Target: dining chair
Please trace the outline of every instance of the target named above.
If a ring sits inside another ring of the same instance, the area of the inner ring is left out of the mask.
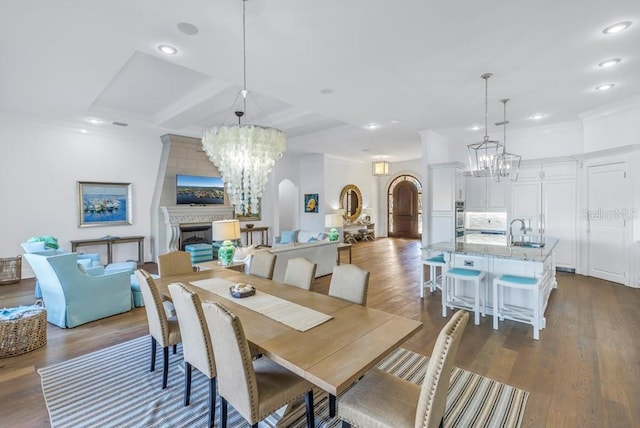
[[[339,265],[334,267],[332,277],[330,282],[328,294],[332,296],[358,304],[366,306],[369,277],[370,273],[352,264]]]
[[[168,287],[175,306],[183,338],[183,353],[185,374],[184,393],[184,405],[188,406],[190,402],[192,371],[193,366],[209,379],[209,427],[213,427],[215,419],[216,377],[217,373],[213,350],[207,323],[203,315],[202,304],[198,295],[187,288],[181,283],[171,283]]]
[[[216,364],[218,368],[218,389],[221,400],[221,428],[227,428],[227,412],[229,403],[254,428],[258,428],[258,422],[288,403],[304,395],[306,407],[307,427],[315,427],[313,396],[313,385],[304,379],[267,358],[263,357],[253,360],[241,321],[238,317],[223,306],[215,302],[205,301],[203,305],[203,310],[208,326],[215,353]]]
[[[162,389],[167,388],[169,358],[168,351],[169,346],[174,346],[174,354],[175,352],[175,346],[182,341],[180,329],[177,318],[168,318],[164,309],[162,301],[162,297],[152,276],[145,269],[139,269],[135,271],[135,275],[141,290],[145,304],[144,306],[146,311],[149,330],[151,337],[151,372],[155,371],[156,349],[158,342],[163,349],[163,372]]]
[[[252,257],[250,265],[249,274],[252,275],[272,280],[276,261],[276,255],[271,253],[267,249],[262,251],[257,251]]]
[[[364,428],[369,427],[411,428],[416,427],[442,427],[450,378],[458,346],[469,317],[469,312],[458,310],[439,334],[421,386],[402,379],[376,368],[370,371],[357,383],[342,396],[339,403],[338,416],[343,422],[342,427],[347,428],[351,425]]]
[[[293,258],[288,261],[283,282],[286,284],[298,287],[306,290],[310,290],[313,279],[314,281],[317,264],[301,257],[297,258]]]
[[[160,277],[171,276],[175,275],[193,273],[193,268],[191,260],[191,255],[185,251],[174,251],[164,254],[158,256],[158,272]]]

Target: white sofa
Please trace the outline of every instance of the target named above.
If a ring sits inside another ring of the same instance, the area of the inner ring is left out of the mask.
[[[273,281],[283,282],[288,262],[291,258],[302,257],[317,264],[315,278],[332,273],[333,269],[337,261],[337,250],[338,242],[331,242],[326,239],[325,240],[303,243],[292,243],[275,246],[267,250],[276,255],[276,264],[274,270]]]

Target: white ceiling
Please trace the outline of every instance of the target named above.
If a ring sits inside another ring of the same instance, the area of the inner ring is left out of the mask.
[[[511,98],[507,111],[511,129],[575,121],[581,113],[640,94],[640,0],[442,1],[430,0],[251,0],[247,2],[247,85],[258,104],[249,103],[248,120],[282,128],[288,135],[288,150],[331,154],[365,160],[382,155],[393,162],[420,157],[420,130],[432,129],[460,140],[479,140],[485,131],[470,131],[470,126],[484,122],[484,83],[480,75],[489,71],[489,132],[500,131],[493,123],[502,120],[501,98]],[[72,127],[92,129],[86,117],[99,117],[107,128],[114,121],[129,123],[129,128],[152,127],[161,131],[200,137],[206,128],[235,121],[231,107],[242,85],[242,0],[114,0],[99,2],[76,0],[27,0],[6,5],[0,15],[0,112],[65,123]],[[602,34],[604,27],[620,21],[633,21],[631,28],[614,35]],[[156,49],[163,42],[178,47],[179,54],[166,57]],[[189,22],[200,30],[195,36],[182,33],[176,25]],[[604,70],[596,65],[609,58],[622,58],[618,66]],[[595,91],[595,85],[612,82],[616,87],[606,92]],[[529,118],[536,112],[547,116],[538,122]],[[365,129],[370,122],[381,124],[377,130]]]

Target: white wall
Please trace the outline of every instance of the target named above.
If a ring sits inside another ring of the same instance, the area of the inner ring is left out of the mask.
[[[617,104],[605,107],[583,114],[582,119],[584,123],[584,153],[617,147],[640,144],[640,95]]]
[[[62,248],[71,251],[70,240],[99,238],[105,235],[119,236],[142,235],[146,237],[145,259],[150,260],[150,248],[149,241],[150,229],[149,214],[161,149],[160,133],[126,128],[111,130],[99,134],[94,132],[83,134],[75,130],[64,129],[51,124],[40,124],[21,118],[2,115],[0,119],[0,198],[1,202],[0,219],[3,229],[0,245],[0,257],[9,257],[24,253],[19,244],[34,235],[52,235],[57,237]],[[82,228],[78,227],[78,206],[77,181],[123,182],[132,184],[132,225]],[[137,259],[137,245],[133,243],[114,246],[114,261]],[[106,264],[106,247],[82,247],[82,252],[101,252],[102,262]],[[23,263],[23,277],[33,276],[27,263]]]

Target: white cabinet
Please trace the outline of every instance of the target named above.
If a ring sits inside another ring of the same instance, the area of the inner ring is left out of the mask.
[[[539,165],[525,168],[525,175],[512,184],[512,194],[511,198],[512,206],[510,220],[518,218],[524,219],[532,230],[526,233],[539,234],[560,239],[556,251],[556,265],[562,268],[575,269],[577,262],[577,231],[576,227],[577,211],[576,168],[575,162],[561,162],[563,163]],[[535,170],[538,172],[538,178],[534,179],[533,174],[528,173]]]
[[[467,176],[465,189],[466,201],[465,209],[472,212],[475,211],[507,211],[509,206],[510,184],[512,182],[503,180],[498,182],[494,181],[489,177],[481,177]]]
[[[455,239],[455,202],[459,200],[463,200],[465,192],[464,165],[460,163],[449,163],[445,164],[437,164],[429,166],[429,170],[431,197],[427,208],[430,213],[430,220],[427,241],[431,243],[446,241]]]

